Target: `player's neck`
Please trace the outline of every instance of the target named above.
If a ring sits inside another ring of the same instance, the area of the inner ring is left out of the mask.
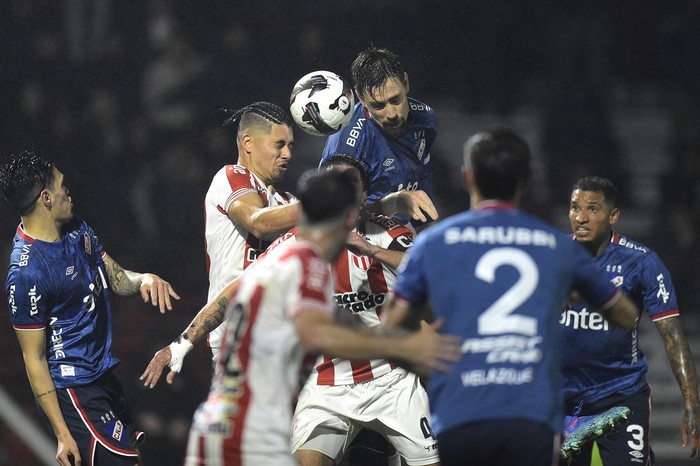
[[[39,215],[29,215],[31,216],[22,217],[23,230],[30,236],[35,239],[46,242],[55,242],[61,239],[61,225],[57,223],[50,218],[45,218]]]
[[[604,254],[611,242],[613,232],[609,231],[607,235],[603,236],[603,240],[599,242],[590,243],[587,248],[594,257],[598,257]]]
[[[317,224],[312,227],[306,226],[298,226],[297,239],[308,241],[316,245],[320,250],[322,258],[328,262],[332,262],[338,254],[339,244],[345,244],[344,240],[347,236],[347,231],[334,225],[329,224],[321,226]],[[344,238],[340,243],[337,238]]]
[[[254,175],[269,189],[274,185],[273,181],[267,177],[263,176],[262,171],[257,168],[255,162],[254,164],[252,158],[249,154],[245,153],[239,157],[237,164],[243,166],[250,172]]]

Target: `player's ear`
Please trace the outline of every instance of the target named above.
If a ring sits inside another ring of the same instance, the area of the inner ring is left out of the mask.
[[[246,153],[250,153],[252,151],[253,141],[253,137],[251,134],[246,132],[241,137],[241,146]]]
[[[363,94],[359,92],[357,88],[354,88],[354,92],[357,99],[363,106],[366,110],[367,107],[364,102],[363,95]]]
[[[463,165],[462,166],[462,182],[467,191],[470,191],[474,183],[473,174],[473,172],[467,166]]]
[[[45,189],[40,192],[39,200],[48,208],[52,207],[51,206],[52,201],[50,192],[46,189]]]
[[[609,224],[611,225],[616,224],[619,219],[620,211],[619,207],[615,207],[611,209],[609,217]]]
[[[402,81],[405,88],[407,94],[409,91],[409,82],[408,73],[406,72],[404,72]]]

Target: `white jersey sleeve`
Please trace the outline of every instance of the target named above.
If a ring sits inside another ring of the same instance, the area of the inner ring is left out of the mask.
[[[212,299],[229,283],[241,274],[269,244],[269,240],[258,238],[228,217],[228,209],[235,200],[251,193],[258,193],[265,207],[289,204],[297,201],[294,196],[285,192],[278,192],[266,186],[263,181],[241,165],[227,165],[220,169],[213,178],[205,198],[205,233],[206,259],[209,281],[208,300]],[[222,325],[210,333],[208,340],[210,346],[214,349],[220,347],[223,330]]]

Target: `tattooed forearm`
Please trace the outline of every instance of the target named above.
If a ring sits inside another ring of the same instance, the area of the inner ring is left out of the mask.
[[[683,333],[679,317],[664,319],[656,323],[660,333],[664,342],[666,353],[673,372],[683,396],[686,407],[690,408],[698,403],[697,379],[695,365],[686,339]]]
[[[192,344],[196,344],[202,338],[208,334],[217,327],[224,321],[225,314],[229,300],[225,297],[220,297],[219,299],[203,308],[197,315],[191,323],[186,331],[183,335],[184,338],[189,340]]]
[[[137,294],[140,288],[139,274],[126,270],[113,260],[108,254],[103,257],[111,291],[120,296],[131,296]]]
[[[208,313],[202,325],[203,330],[208,333],[212,330],[217,327],[223,322],[225,314],[228,304],[228,300],[222,296],[214,305],[212,312]]]

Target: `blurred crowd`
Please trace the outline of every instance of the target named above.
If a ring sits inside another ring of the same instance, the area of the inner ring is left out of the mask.
[[[525,106],[537,109],[542,121],[540,139],[547,170],[546,195],[532,206],[542,216],[554,215],[550,204],[565,205],[572,179],[590,171],[612,177],[626,191],[625,149],[614,129],[613,112],[619,106],[667,114],[669,129],[664,149],[657,156],[665,162],[659,208],[647,209],[628,191],[623,204],[654,218],[650,231],[626,232],[657,250],[671,270],[691,329],[700,329],[698,313],[700,263],[698,251],[700,222],[700,88],[700,1],[655,2],[651,0],[597,1],[460,2],[403,0],[337,2],[183,1],[153,0],[126,3],[107,0],[33,1],[9,0],[3,4],[2,51],[0,57],[1,155],[31,148],[57,163],[65,174],[78,214],[88,219],[111,255],[127,268],[153,271],[169,279],[185,300],[177,305],[181,313],[163,318],[143,308],[143,317],[115,323],[115,352],[123,361],[120,379],[133,381],[130,398],[153,440],[144,447],[144,458],[159,458],[158,464],[177,464],[182,456],[190,415],[209,387],[207,351],[197,353],[176,385],[151,393],[139,387],[137,378],[152,354],[180,330],[204,302],[207,287],[203,239],[203,199],[211,177],[221,165],[235,161],[234,130],[220,125],[226,118],[222,110],[264,99],[284,106],[296,79],[314,69],[328,69],[349,77],[349,64],[358,51],[372,44],[396,50],[410,74],[412,95],[435,106],[448,103],[452,114],[491,114],[507,118]],[[1,313],[0,346],[6,357],[0,372],[0,383],[35,414],[18,347],[6,315]],[[316,165],[318,140],[297,130],[297,163],[285,181],[292,190],[296,173]],[[436,194],[444,216],[467,206],[458,184],[437,182]],[[6,262],[18,217],[4,202],[0,207],[1,258]],[[0,421],[0,463],[27,452]],[[434,154],[435,176],[449,181],[447,154]],[[119,302],[117,307],[139,306],[138,300]]]

